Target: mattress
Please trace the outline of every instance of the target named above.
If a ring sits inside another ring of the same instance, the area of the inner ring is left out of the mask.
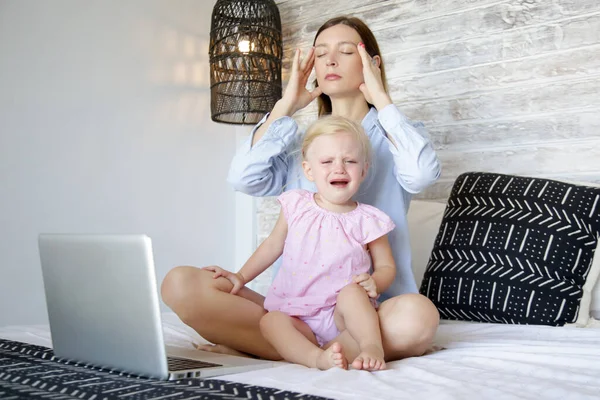
[[[486,324],[461,322],[457,323],[442,323],[435,337],[436,350],[427,355],[388,363],[388,370],[373,373],[364,371],[335,369],[320,371],[286,363],[274,368],[218,377],[223,380],[268,387],[337,399],[453,399],[482,398],[505,399],[600,399],[600,325],[596,322],[587,328]],[[193,347],[194,343],[206,343],[199,335],[180,321],[174,314],[168,313],[162,315],[165,340],[170,346]],[[0,328],[0,338],[51,347],[51,340],[48,325],[16,326]]]

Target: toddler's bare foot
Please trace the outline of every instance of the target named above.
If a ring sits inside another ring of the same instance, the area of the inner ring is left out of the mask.
[[[382,347],[372,344],[374,345],[368,345],[361,348],[361,352],[352,363],[352,367],[355,369],[362,370],[373,371],[382,370],[386,368],[384,357],[384,353]]]
[[[342,348],[341,344],[337,343],[334,343],[327,349],[322,352],[317,359],[317,369],[326,370],[335,367],[346,369],[348,368],[348,364]]]
[[[215,353],[221,354],[232,355],[241,357],[252,358],[248,354],[240,352],[232,348],[219,344],[195,344],[194,342],[194,346],[199,350]]]

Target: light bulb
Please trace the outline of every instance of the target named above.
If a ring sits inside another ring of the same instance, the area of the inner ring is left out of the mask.
[[[254,50],[255,46],[253,42],[252,44],[249,40],[241,40],[240,42],[239,40],[238,47],[239,51],[245,54],[249,53],[249,52]]]

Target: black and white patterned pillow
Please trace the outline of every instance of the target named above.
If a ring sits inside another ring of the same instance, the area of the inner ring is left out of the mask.
[[[420,289],[421,293],[433,301],[444,319],[502,323],[562,326],[568,323],[584,325],[588,322],[591,292],[600,272],[600,255],[593,261],[600,237],[600,189],[550,180],[510,175],[472,172],[459,176],[454,184]]]

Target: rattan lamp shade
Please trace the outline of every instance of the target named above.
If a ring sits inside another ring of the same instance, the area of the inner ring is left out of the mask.
[[[273,0],[218,0],[213,9],[211,25],[209,54],[211,81],[211,119],[216,122],[235,124],[255,124],[268,112],[281,97],[282,86],[281,80],[282,38],[279,10]]]

